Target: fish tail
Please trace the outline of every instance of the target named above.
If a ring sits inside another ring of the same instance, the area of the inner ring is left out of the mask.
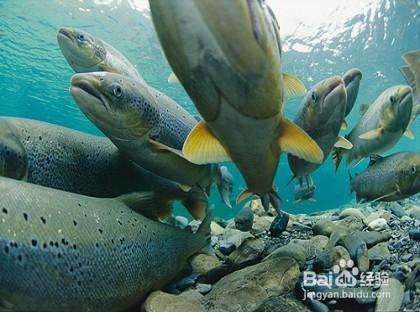
[[[182,203],[187,209],[194,219],[198,220],[202,220],[205,216],[208,205],[208,197],[204,191],[201,188],[197,187],[193,187],[190,191],[185,194],[185,198],[182,201]]]
[[[232,208],[232,206],[230,200],[230,196],[233,189],[233,177],[231,173],[229,171],[226,166],[220,166],[216,166],[217,173],[216,173],[218,178],[216,180],[217,187],[220,195],[224,203],[230,208]]]
[[[195,235],[199,244],[197,251],[199,251],[210,254],[213,253],[213,252],[210,245],[211,239],[211,223],[213,218],[212,216],[212,212],[208,209],[205,217],[201,223]]]
[[[334,165],[334,169],[336,173],[338,169],[341,162],[343,156],[342,153],[343,149],[342,148],[334,147],[331,152]]]

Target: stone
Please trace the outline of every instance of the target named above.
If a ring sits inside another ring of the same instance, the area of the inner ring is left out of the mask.
[[[379,212],[374,212],[372,213],[365,218],[363,220],[364,224],[367,225],[373,221],[382,217],[382,214]]]
[[[209,312],[234,311],[253,311],[266,299],[272,296],[281,296],[290,292],[294,288],[299,276],[299,266],[294,259],[287,257],[276,257],[234,272],[222,278],[214,285],[211,291],[206,297],[208,301]]]
[[[312,228],[314,235],[322,235],[327,236],[329,237],[334,230],[335,230],[336,226],[331,220],[327,219],[321,219],[315,223]]]
[[[306,251],[304,247],[300,244],[299,244],[291,242],[290,243],[284,246],[282,246],[276,249],[265,258],[264,261],[266,261],[270,259],[281,257],[290,257],[296,260],[299,265],[299,266],[301,270],[304,266],[306,258]]]
[[[392,234],[389,232],[382,232],[374,231],[364,232],[361,231],[354,233],[361,240],[365,241],[367,247],[371,247],[381,242],[387,241],[391,238]]]
[[[347,208],[343,210],[342,210],[340,214],[339,213],[339,218],[342,219],[347,218],[345,217],[353,216],[358,218],[362,220],[366,217],[364,215],[359,209],[355,208]]]
[[[228,255],[232,253],[236,248],[236,246],[233,242],[227,241],[221,241],[219,245],[219,249],[222,254],[224,255]]]
[[[186,217],[180,216],[176,216],[175,219],[176,226],[177,226],[183,229],[187,227],[189,223],[188,219]]]
[[[198,299],[193,297],[194,296],[185,295],[185,293],[178,295],[169,294],[161,291],[155,291],[149,295],[144,303],[144,308],[145,312],[176,312],[180,311],[187,312],[205,312],[204,307]]]
[[[403,262],[407,262],[409,261],[413,258],[413,254],[408,253],[410,254],[406,254],[402,256],[401,255],[401,259]]]
[[[412,218],[418,220],[420,220],[420,208],[419,206],[415,206],[413,207],[408,210],[408,215]]]
[[[193,272],[201,274],[205,276],[212,270],[216,268],[221,265],[220,261],[215,256],[211,256],[206,254],[198,254],[196,255],[195,255],[191,258],[190,263],[192,267]]]
[[[306,256],[307,258],[311,258],[320,254],[324,251],[327,246],[329,242],[329,238],[325,236],[321,235],[316,235],[309,239],[305,245],[306,252]]]
[[[318,272],[332,268],[334,265],[338,264],[341,259],[343,259],[347,262],[349,259],[350,261],[350,255],[346,249],[342,246],[336,246],[334,247],[326,250],[322,253],[319,255],[315,257],[313,264],[314,271]]]
[[[199,292],[200,293],[204,295],[210,292],[212,288],[212,285],[211,284],[197,283],[196,288]]]
[[[391,202],[386,205],[386,206],[393,214],[399,218],[403,218],[402,217],[407,215],[407,214],[401,205],[397,202]]]
[[[274,221],[274,217],[268,216],[256,216],[258,215],[254,216],[254,221],[253,226],[251,230],[251,233],[259,234],[264,232],[264,231],[268,232],[273,221]]]
[[[403,216],[401,219],[402,222],[409,222],[413,219],[411,217],[407,215],[408,216]]]
[[[251,230],[251,229],[253,225],[254,217],[254,213],[250,205],[245,205],[235,217],[234,220],[236,229],[240,230],[245,232]]]
[[[211,234],[215,236],[219,236],[223,234],[224,230],[224,228],[217,223],[213,221],[212,221],[210,226],[211,230]]]
[[[221,242],[229,242],[234,244],[237,249],[247,238],[254,237],[251,233],[247,232],[245,232],[235,229],[226,227],[222,236]]]
[[[264,216],[268,216],[268,215],[272,216],[276,214],[276,212],[274,208],[273,208],[271,204],[268,210],[269,211],[265,211],[264,207],[262,206],[261,201],[260,199],[255,199],[245,204],[248,205],[249,205],[253,211],[255,216],[260,216],[258,217]]]
[[[274,220],[270,226],[269,233],[270,231],[270,236],[277,237],[278,237],[286,230],[289,220],[289,215],[283,212],[282,213],[276,216]]]
[[[409,235],[410,239],[418,241],[420,241],[420,229],[414,229],[410,231],[409,230]]]
[[[336,226],[340,228],[342,228],[352,232],[353,231],[359,231],[363,229],[364,225],[362,219],[359,218],[354,216],[349,216],[336,222],[335,223]]]
[[[239,248],[232,252],[226,260],[227,263],[232,265],[233,269],[241,268],[250,264],[254,264],[260,257],[265,248],[265,244],[263,240],[259,238],[249,238],[243,242]]]
[[[386,219],[382,218],[378,218],[378,219],[371,221],[368,225],[368,229],[374,231],[382,231],[388,229],[388,225]]]
[[[276,296],[272,296],[263,301],[259,307],[253,312],[267,312],[271,311],[276,312],[311,312],[301,301],[291,298],[287,297]]]
[[[391,277],[388,284],[383,284],[380,288],[378,293],[375,311],[390,312],[399,311],[403,301],[404,295],[404,286],[396,279]]]
[[[376,245],[369,249],[368,250],[368,254],[369,260],[374,261],[381,261],[387,257],[389,255],[388,244],[387,242],[383,242]]]
[[[329,312],[329,310],[328,306],[321,302],[317,300],[311,300],[311,310],[314,312]]]

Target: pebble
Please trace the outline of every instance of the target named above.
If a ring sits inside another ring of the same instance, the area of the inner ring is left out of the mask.
[[[268,231],[271,225],[274,220],[274,217],[268,216],[259,216],[255,215],[254,217],[254,221],[253,226],[251,232],[257,234],[264,233],[262,232]]]
[[[188,219],[185,217],[181,216],[177,216],[175,217],[175,221],[177,225],[177,226],[183,229],[187,227],[189,223]]]
[[[253,264],[259,259],[265,248],[265,244],[263,240],[259,238],[249,238],[243,242],[240,247],[232,252],[226,260],[227,263],[232,265],[234,270],[244,267],[248,265]]]
[[[219,235],[223,234],[224,230],[224,228],[220,225],[217,223],[213,221],[212,221],[210,226],[211,230],[211,234],[215,236],[219,236]]]
[[[254,213],[251,207],[251,205],[245,205],[235,217],[234,220],[236,229],[240,230],[245,232],[251,230],[254,220]]]
[[[233,242],[227,241],[221,241],[219,245],[219,249],[224,255],[228,255],[232,253],[236,248],[236,246]]]
[[[284,213],[280,213],[282,214],[277,215],[271,225],[269,231],[271,236],[276,237],[278,237],[286,230],[288,222],[289,222],[289,218],[288,214]]]
[[[412,220],[413,219],[409,216],[403,216],[401,219],[401,221],[406,222],[408,222]]]
[[[294,259],[299,263],[299,267],[302,269],[304,266],[306,258],[306,251],[304,247],[300,244],[294,243],[295,242],[290,242],[290,243],[284,246],[282,246],[276,249],[264,259],[264,261],[275,258],[282,257],[289,257]]]
[[[331,220],[323,218],[318,221],[313,225],[312,230],[315,236],[316,235],[321,235],[328,236],[328,238],[331,234],[336,228],[336,226]]]
[[[409,232],[409,235],[410,239],[418,241],[420,241],[420,229],[414,229]]]
[[[221,264],[217,257],[208,255],[206,254],[197,254],[191,258],[190,262],[194,273],[198,273],[204,275],[205,275],[212,270],[217,267]]]
[[[328,312],[329,310],[328,306],[321,302],[317,300],[311,300],[311,307],[313,312]]]
[[[415,206],[408,210],[408,213],[411,218],[418,220],[420,220],[420,208],[419,206]]]
[[[197,283],[196,288],[200,293],[204,295],[210,292],[212,288],[212,285],[211,284]]]
[[[404,286],[397,279],[390,277],[388,285],[385,284],[381,285],[380,289],[378,293],[375,311],[384,311],[382,312],[391,311],[399,311],[404,297]]]
[[[386,258],[387,255],[389,255],[388,244],[387,242],[383,242],[374,246],[368,250],[368,254],[369,260],[374,261],[380,261]]]
[[[363,213],[360,210],[356,208],[346,208],[339,214],[339,218],[342,219],[347,218],[345,217],[353,216],[359,218],[363,220],[365,217]]]
[[[368,229],[374,231],[382,231],[388,229],[388,225],[386,219],[382,218],[378,218],[378,219],[371,221],[368,225]]]
[[[411,254],[406,254],[402,256],[401,255],[401,259],[403,262],[407,262],[410,261],[413,257],[413,255]]]
[[[402,217],[407,215],[407,214],[401,205],[397,202],[391,202],[386,205],[386,206],[393,214],[399,218],[403,218]]]
[[[144,308],[145,312],[175,312],[179,311],[198,312],[204,312],[205,310],[203,306],[200,302],[198,298],[189,295],[188,292],[178,295],[169,294],[161,291],[155,291],[150,294],[146,300],[144,304]]]

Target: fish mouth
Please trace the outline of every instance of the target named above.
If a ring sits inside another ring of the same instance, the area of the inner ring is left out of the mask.
[[[360,70],[356,68],[348,71],[343,77],[343,80],[346,88],[349,84],[350,84],[357,78],[359,78],[360,81],[362,77],[362,74]]]
[[[340,87],[344,87],[345,84],[342,78],[338,76],[331,78],[328,82],[328,86],[325,95],[325,99],[326,99],[334,93],[339,90]]]
[[[58,32],[58,37],[60,37],[66,40],[74,41],[73,40],[73,38],[71,30],[67,28],[60,28]]]
[[[90,111],[96,107],[90,107],[96,104],[100,104],[109,113],[110,108],[106,99],[98,90],[100,83],[99,79],[90,75],[82,74],[77,74],[72,77],[71,82],[70,92],[75,99],[78,104],[86,109]]]

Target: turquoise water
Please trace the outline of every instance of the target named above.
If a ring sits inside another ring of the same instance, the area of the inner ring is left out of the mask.
[[[50,0],[46,1],[26,0],[0,0],[0,114],[38,119],[94,134],[101,134],[78,109],[68,93],[69,81],[73,72],[62,55],[56,42],[56,30],[63,26],[81,28],[108,42],[122,52],[136,67],[150,85],[164,92],[195,115],[196,110],[181,86],[166,83],[170,70],[162,52],[150,18],[146,0]],[[354,66],[360,68],[363,73],[359,96],[350,118],[350,129],[358,119],[360,104],[373,102],[381,92],[392,85],[406,83],[398,70],[403,63],[400,57],[405,52],[419,48],[420,38],[420,12],[418,0],[358,0],[352,1],[272,0],[268,2],[276,13],[283,38],[284,57],[283,64],[285,70],[299,77],[309,88],[317,82],[329,76],[343,73]],[[333,208],[347,204],[354,197],[349,194],[349,184],[347,170],[342,166],[337,174],[333,173],[331,158],[313,176],[317,189],[317,203],[293,204],[293,186],[284,187],[291,175],[286,157],[282,156],[276,179],[285,210],[296,213],[311,212]],[[417,119],[412,130],[417,136],[413,142],[403,137],[398,145],[390,152],[404,150],[420,150],[420,123]],[[231,211],[223,207],[215,193],[210,199],[217,207],[217,214],[229,217],[237,213],[238,207]],[[302,98],[287,99],[285,115],[292,120]],[[237,170],[229,165],[235,176],[235,193],[239,192],[245,185]],[[357,168],[351,169],[352,173],[362,170],[367,164],[362,162]]]

